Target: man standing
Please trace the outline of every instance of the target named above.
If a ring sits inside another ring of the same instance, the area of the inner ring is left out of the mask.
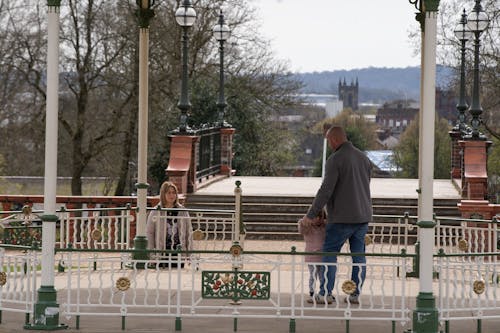
[[[370,182],[372,165],[366,154],[354,147],[351,142],[347,140],[346,134],[343,128],[339,126],[333,126],[326,132],[326,138],[333,151],[326,163],[323,181],[310,208],[305,216],[304,220],[314,219],[326,205],[327,217],[326,236],[322,252],[339,252],[348,239],[351,253],[365,253],[365,238],[368,228],[368,224],[372,219],[372,207],[370,191]],[[359,296],[366,274],[366,256],[352,256],[353,265],[351,278],[356,285],[356,290],[344,301],[359,305]],[[335,283],[336,265],[326,265],[326,294],[325,290],[325,281],[321,283],[320,290],[314,301],[319,304],[330,303],[336,300],[331,293]],[[324,256],[323,261],[327,263],[337,263],[337,256]]]

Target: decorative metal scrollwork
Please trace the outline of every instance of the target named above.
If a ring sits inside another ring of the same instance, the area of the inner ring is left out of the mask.
[[[102,236],[102,232],[99,230],[98,229],[94,229],[91,233],[91,236],[92,240],[96,241],[100,240]]]
[[[121,291],[125,291],[129,289],[131,284],[130,279],[126,277],[120,277],[116,282],[116,288]]]
[[[0,286],[4,286],[6,284],[7,280],[7,274],[4,272],[0,272]]]
[[[349,295],[353,294],[356,290],[356,284],[354,281],[350,280],[347,280],[343,282],[342,287],[342,291],[347,294]]]
[[[193,240],[203,240],[205,237],[205,235],[203,231],[199,229],[198,229],[194,231],[193,230],[192,238],[193,236]]]
[[[230,253],[231,253],[233,257],[238,257],[242,254],[243,250],[241,246],[237,244],[233,244],[230,249]]]
[[[368,235],[365,235],[365,239],[364,241],[365,245],[369,245],[373,243],[373,242],[372,238]]]
[[[486,287],[484,280],[475,280],[473,284],[473,291],[478,295],[482,294],[485,290],[485,285]]]
[[[459,250],[464,251],[464,252],[468,250],[469,248],[469,246],[467,240],[463,239],[460,239],[458,243],[458,246]]]

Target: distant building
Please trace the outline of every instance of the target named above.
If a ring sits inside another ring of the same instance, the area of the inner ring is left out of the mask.
[[[350,108],[353,110],[359,110],[359,86],[358,79],[354,82],[352,82],[348,85],[346,82],[345,77],[343,81],[339,80],[338,87],[338,92],[339,100],[343,102],[343,108]]]
[[[396,101],[388,103],[384,103],[381,108],[377,109],[376,122],[381,129],[388,129],[394,134],[398,134],[403,132],[410,123],[410,122],[414,120],[419,111],[418,103],[414,101]]]
[[[411,100],[396,100],[396,101],[384,103],[381,107],[377,109],[376,122],[379,127],[382,131],[388,131],[393,134],[397,135],[403,132],[416,117],[420,109],[418,102]],[[446,119],[451,124],[455,124],[457,117],[457,112],[456,108],[457,100],[456,96],[453,91],[445,90],[437,88],[435,98],[435,110],[440,117]]]
[[[389,129],[381,130],[383,129],[378,129],[376,133],[377,133],[377,138],[376,142],[378,146],[378,149],[385,150],[391,150],[399,144],[399,139],[392,135],[391,130]]]

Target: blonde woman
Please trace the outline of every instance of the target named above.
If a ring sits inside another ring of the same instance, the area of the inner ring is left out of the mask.
[[[151,211],[148,216],[146,228],[146,233],[148,244],[148,249],[165,250],[176,250],[180,244],[182,250],[192,250],[192,227],[188,212],[183,210],[176,210],[184,208],[180,203],[178,197],[178,191],[176,186],[171,182],[165,181],[160,188],[160,202],[156,210]]]

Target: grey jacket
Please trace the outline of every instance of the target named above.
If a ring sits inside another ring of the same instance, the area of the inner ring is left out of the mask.
[[[370,190],[370,184],[372,165],[366,154],[354,147],[351,142],[347,141],[340,146],[328,159],[325,166],[325,173],[323,181],[310,208],[307,213],[307,218],[315,218],[326,204],[327,218],[327,223],[364,223],[372,221],[372,206]]]
[[[192,236],[192,226],[188,211],[178,210],[178,216],[172,217],[167,216],[167,210],[152,210],[148,216],[146,227],[146,234],[148,242],[148,249],[166,250],[166,236],[172,237],[172,232],[177,235],[178,233],[180,244],[183,250],[192,250],[193,243]],[[169,219],[173,221],[172,225],[167,224]]]

